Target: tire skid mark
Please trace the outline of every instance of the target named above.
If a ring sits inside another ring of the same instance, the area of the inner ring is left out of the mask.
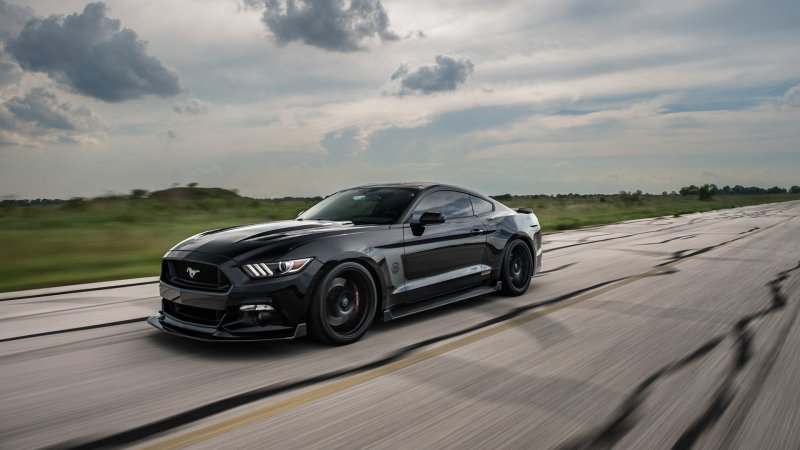
[[[633,233],[601,239],[593,240],[594,241],[579,242],[562,246],[544,250],[544,253],[552,252],[564,249],[585,245],[610,241],[632,237],[639,236],[639,235],[655,233],[665,231],[676,228],[687,226],[689,224],[682,224],[678,225],[651,230]]]
[[[775,214],[767,214],[767,211],[759,211],[756,213],[740,213],[732,215],[721,214],[721,217],[716,217],[701,219],[692,219],[687,223],[670,226],[653,230],[639,232],[591,241],[579,242],[549,249],[544,250],[545,253],[578,246],[604,242],[647,234],[660,232],[682,227],[684,227],[712,220],[721,219],[729,220],[733,219],[750,218],[755,218],[765,216],[784,217],[776,214],[793,209],[799,205],[792,205],[773,212],[777,213]],[[745,233],[750,233],[754,231],[761,230],[757,226],[757,230],[749,230]],[[790,219],[796,216],[789,216]],[[772,228],[770,226],[765,228]]]
[[[750,411],[752,405],[757,398],[777,360],[800,311],[800,302],[795,302],[789,321],[781,329],[778,334],[778,338],[770,349],[764,361],[758,371],[754,381],[745,392],[743,400],[732,414],[730,429],[735,432],[725,434],[721,448],[730,448],[733,440],[741,429],[741,423]],[[782,284],[789,275],[787,270],[784,275],[780,276],[770,282],[769,286],[772,292],[773,302],[784,305],[789,301],[781,292]]]
[[[127,299],[93,304],[48,311],[44,311],[27,314],[22,314],[5,317],[0,317],[0,322],[12,320],[16,320],[23,318],[38,316],[72,312],[78,310],[88,309],[101,307],[123,303],[131,303],[149,300],[159,299],[159,297],[143,297],[141,298]]]
[[[137,286],[160,283],[156,279],[155,281],[151,281],[132,283],[109,286],[90,288],[79,289],[64,291],[31,295],[4,298],[0,299],[0,302],[9,301],[29,299],[52,296],[63,295],[78,293],[98,291]]]
[[[655,372],[638,385],[621,404],[614,416],[596,431],[575,439],[559,447],[563,449],[611,448],[630,432],[638,422],[637,413],[656,383],[706,356],[729,337],[734,337],[736,344],[736,350],[730,369],[715,392],[710,403],[706,408],[681,435],[672,448],[677,449],[691,448],[710,426],[718,421],[730,405],[736,395],[732,387],[737,376],[747,365],[753,357],[752,345],[753,333],[749,328],[750,323],[785,308],[787,301],[781,290],[782,285],[792,272],[800,269],[800,262],[792,268],[781,272],[767,284],[772,294],[772,300],[769,306],[754,313],[748,314],[737,321],[729,332],[718,335],[708,340],[688,355],[668,364]],[[796,312],[800,303],[795,303],[795,313],[787,325],[783,328],[778,340],[769,353],[773,358],[767,360],[770,369],[797,316]],[[759,384],[763,384],[765,377],[759,377]]]
[[[600,233],[602,234],[597,234],[589,236],[585,236],[585,237],[579,239],[577,242],[582,243],[589,242],[589,239],[602,236],[606,236],[614,233]]]
[[[571,263],[565,264],[552,269],[541,271],[538,272],[537,275],[538,276],[562,270],[573,266],[579,263],[577,262],[573,262]]]
[[[79,327],[44,332],[26,335],[16,336],[13,337],[0,339],[0,343],[13,341],[31,338],[47,336],[80,331],[109,327],[145,321],[148,317],[122,320],[120,321],[110,322]]]
[[[659,242],[646,243],[636,244],[639,245],[655,245],[662,244],[678,240],[683,240],[690,239],[696,237],[696,235],[694,234],[689,234],[667,239]]]
[[[753,235],[752,232],[744,235],[715,244],[698,249],[687,249],[675,251],[670,259],[657,265],[656,267],[660,267],[667,266],[681,260],[694,257],[711,251],[729,244],[749,237]],[[758,230],[762,231],[766,230],[792,219],[787,219]]]
[[[130,330],[99,336],[88,337],[72,341],[67,341],[55,343],[51,345],[42,346],[34,349],[26,349],[19,351],[8,353],[0,354],[0,364],[6,364],[8,360],[13,360],[21,357],[28,358],[42,353],[51,354],[58,349],[62,349],[68,347],[72,347],[91,342],[93,348],[104,344],[97,344],[103,340],[124,338],[137,333],[146,333],[151,331],[145,328]]]
[[[772,294],[770,306],[754,313],[745,316],[736,323],[732,333],[736,340],[736,357],[728,373],[716,391],[711,403],[707,408],[680,437],[673,447],[674,449],[691,448],[706,431],[721,418],[736,396],[736,392],[733,388],[734,381],[752,359],[753,355],[752,343],[754,335],[748,326],[754,321],[784,309],[787,304],[787,300],[780,290],[783,283],[793,271],[800,269],[800,261],[796,266],[780,273],[767,284]],[[756,384],[753,392],[757,393],[763,385],[766,377],[776,361],[776,357],[786,340],[789,331],[795,322],[799,303],[795,303],[793,310],[795,312],[781,330],[776,341],[770,349],[767,360],[758,372],[763,372],[763,376],[756,379]],[[752,396],[748,399],[751,404],[758,395]],[[744,416],[740,412],[738,421],[743,420]]]

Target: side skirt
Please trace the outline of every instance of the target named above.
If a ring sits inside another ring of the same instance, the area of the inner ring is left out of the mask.
[[[439,297],[431,300],[415,303],[408,305],[399,305],[389,310],[384,310],[382,318],[384,322],[407,316],[464,300],[498,291],[501,289],[501,282],[497,282],[494,286],[482,286],[464,291],[460,291],[443,297]]]

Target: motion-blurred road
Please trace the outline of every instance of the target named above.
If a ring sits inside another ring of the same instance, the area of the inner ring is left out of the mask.
[[[514,298],[490,295],[390,323],[377,323],[361,342],[345,347],[329,347],[310,341],[240,344],[206,343],[168,336],[146,325],[142,319],[159,308],[157,285],[150,279],[128,281],[133,286],[57,294],[70,288],[0,295],[0,448],[153,446],[159,448],[453,448],[574,448],[597,447],[800,448],[800,326],[796,323],[800,301],[800,201],[699,214],[636,221],[546,235],[543,269],[526,295]]]

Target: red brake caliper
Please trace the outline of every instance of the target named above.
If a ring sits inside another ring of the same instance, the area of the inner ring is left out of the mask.
[[[351,281],[353,289],[355,296],[355,303],[354,310],[355,314],[359,314],[360,304],[360,296],[359,291],[357,285],[353,282]]]

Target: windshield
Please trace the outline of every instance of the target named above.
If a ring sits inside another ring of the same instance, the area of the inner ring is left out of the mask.
[[[358,188],[346,190],[333,194],[314,206],[298,217],[298,220],[315,220],[348,221],[358,224],[391,224],[397,221],[417,194],[417,190],[408,188],[397,188],[376,187],[372,188]]]

